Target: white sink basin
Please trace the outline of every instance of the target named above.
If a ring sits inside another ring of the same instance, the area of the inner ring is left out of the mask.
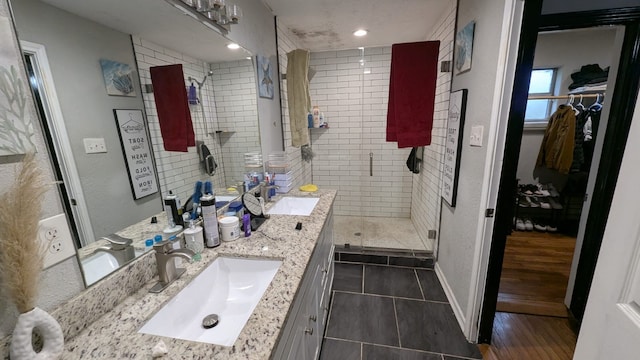
[[[227,346],[232,346],[267,288],[275,275],[282,262],[277,260],[250,259],[219,257],[156,313],[138,332],[142,333]],[[219,325],[206,330],[202,325],[203,318],[211,314],[217,314],[219,318]]]
[[[216,195],[215,197],[215,201],[220,202],[224,201],[229,202],[236,200],[239,196],[240,195]]]
[[[292,197],[283,197],[274,204],[267,212],[267,214],[284,215],[296,215],[309,216],[317,204],[320,198]]]
[[[92,254],[82,259],[81,262],[82,267],[85,277],[86,285],[88,286],[101,279],[120,267],[115,257],[108,253],[100,251]],[[135,249],[135,256],[136,258],[145,252],[143,251]]]

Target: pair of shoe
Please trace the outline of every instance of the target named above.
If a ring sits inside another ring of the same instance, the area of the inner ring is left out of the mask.
[[[536,231],[545,232],[556,232],[558,228],[550,225],[546,225],[537,223],[533,226]]]
[[[532,231],[534,227],[534,226],[531,220],[527,219],[523,220],[524,219],[517,218],[516,221],[516,230],[521,231]]]

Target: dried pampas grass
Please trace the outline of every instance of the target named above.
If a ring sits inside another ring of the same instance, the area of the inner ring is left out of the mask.
[[[3,284],[21,314],[33,309],[36,301],[39,278],[43,266],[44,248],[38,239],[38,225],[41,215],[42,196],[49,187],[37,165],[35,155],[31,153],[26,155],[12,185],[7,192],[0,196],[0,274],[2,274]]]

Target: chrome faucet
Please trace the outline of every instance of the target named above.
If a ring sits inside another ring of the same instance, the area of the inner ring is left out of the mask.
[[[271,189],[279,189],[279,185],[270,185],[265,182],[267,181],[260,183],[260,194],[261,198],[263,198],[265,202],[269,202],[271,198],[269,194]]]
[[[108,245],[101,246],[95,249],[95,252],[105,252],[113,256],[117,261],[120,266],[121,266],[134,259],[136,254],[132,245],[132,240],[128,238],[125,238],[116,234],[112,234],[101,238],[108,241]]]
[[[159,279],[158,283],[152,287],[149,291],[153,293],[159,293],[182,275],[186,270],[183,268],[176,268],[174,257],[181,257],[190,261],[195,254],[194,252],[188,249],[173,249],[172,244],[168,241],[164,241],[154,245],[156,259]]]

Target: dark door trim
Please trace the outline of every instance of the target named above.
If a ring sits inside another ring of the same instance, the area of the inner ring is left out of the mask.
[[[640,83],[640,7],[548,15],[540,15],[540,0],[528,0],[525,6],[511,107],[508,121],[503,163],[498,195],[494,227],[489,259],[483,306],[480,317],[478,343],[490,343],[497,302],[502,265],[507,235],[510,231],[513,214],[513,204],[518,157],[511,154],[519,154],[526,106],[526,100],[538,31],[560,30],[607,25],[625,25],[625,35],[614,93],[611,97],[611,110],[604,139],[604,144],[589,212],[572,300],[570,310],[578,319],[582,319],[594,271],[626,143]]]

